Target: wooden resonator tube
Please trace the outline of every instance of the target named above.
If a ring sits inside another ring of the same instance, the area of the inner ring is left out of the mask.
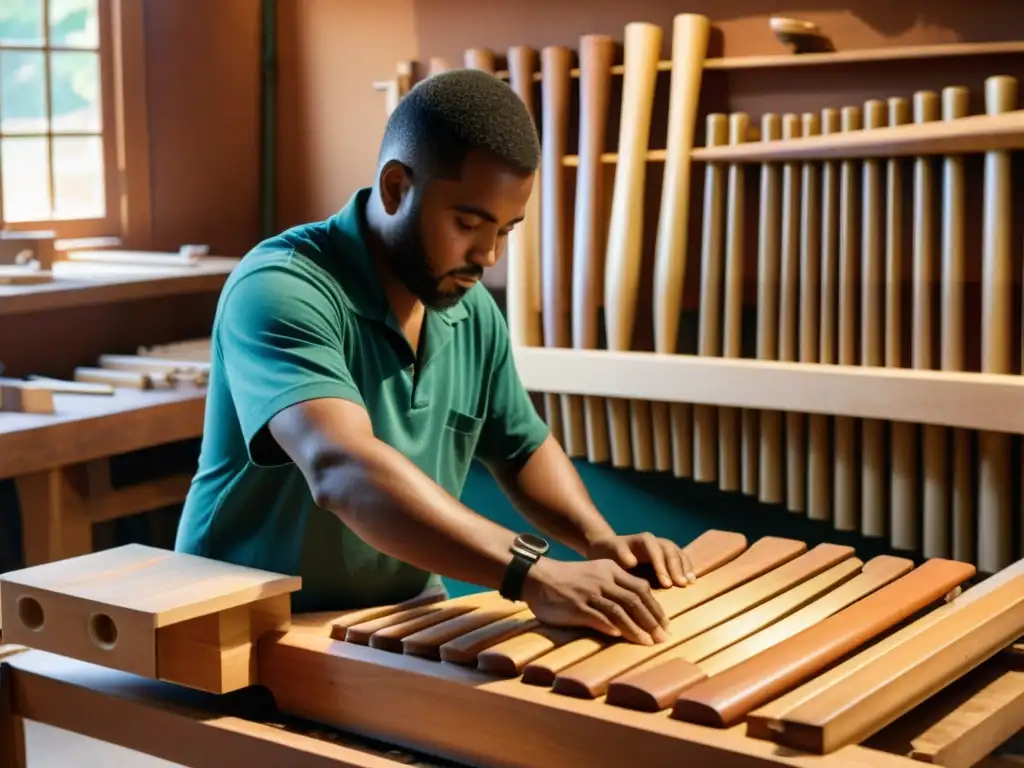
[[[597,349],[599,306],[601,302],[605,255],[604,251],[607,222],[604,218],[604,171],[601,158],[606,141],[608,108],[611,91],[611,71],[616,45],[610,36],[587,35],[580,38],[579,58],[580,74],[579,140],[575,208],[572,290],[572,324],[573,346],[578,349]],[[609,444],[606,405],[604,398],[589,396],[582,399],[587,458],[592,463],[603,463],[609,459]],[[570,411],[575,412],[576,405],[570,402]]]
[[[660,26],[634,21],[625,27],[623,81],[618,156],[607,245],[604,296],[607,343],[610,350],[627,351],[631,348],[636,312],[642,256],[645,182],[651,118],[662,38]],[[620,468],[632,466],[642,470],[652,469],[654,464],[650,408],[647,402],[608,399],[612,466]]]
[[[822,364],[836,363],[838,279],[838,244],[839,240],[838,203],[839,165],[834,161],[822,162],[821,178],[820,305],[820,325],[818,359]],[[830,417],[813,413],[809,420],[809,494],[808,517],[815,520],[826,521],[832,520],[831,485]],[[832,135],[840,131],[840,112],[833,108],[825,108],[821,114],[821,131],[823,135]]]
[[[759,360],[775,360],[778,347],[778,319],[780,265],[781,169],[777,164],[763,163],[761,171],[760,205],[758,230],[759,236],[758,271],[757,326],[756,353]],[[779,412],[766,410],[760,412],[759,429],[755,432],[753,420],[745,420],[744,441],[757,439],[759,447],[758,462],[759,477],[758,497],[761,502],[776,503],[782,501],[782,418]],[[782,127],[779,115],[768,113],[762,117],[762,141],[775,141],[781,139]]]
[[[988,373],[1011,373],[1012,294],[1013,274],[1011,259],[1012,209],[1010,151],[996,150],[985,153],[983,210],[982,281],[982,371]],[[978,567],[983,572],[994,572],[1009,565],[1013,555],[1010,461],[1010,439],[1006,433],[980,432],[979,443]],[[1017,99],[1017,80],[1006,76],[989,77],[985,83],[985,108],[987,114],[994,115],[1014,110]]]
[[[837,362],[842,365],[856,365],[856,300],[857,258],[857,163],[851,160],[843,160],[840,165],[839,184],[838,248],[838,349]],[[837,415],[834,421],[834,528],[844,531],[854,531],[859,529],[858,486],[856,468],[856,423],[852,417]],[[841,112],[841,127],[843,131],[861,130],[862,113],[858,107],[844,107]]]
[[[721,305],[723,262],[723,231],[725,192],[725,167],[719,163],[707,163],[705,170],[699,321],[698,354],[707,357],[719,356],[721,352]],[[715,406],[700,404],[693,408],[695,445],[694,458],[694,479],[699,482],[714,482],[717,477],[718,435]],[[722,114],[710,114],[706,121],[707,146],[718,146],[726,144],[728,137],[728,118]]]
[[[799,268],[800,228],[800,199],[801,165],[797,162],[787,162],[783,164],[782,179],[781,260],[781,275],[779,301],[779,361],[793,362],[798,359]],[[785,412],[785,456],[784,461],[785,483],[785,502],[788,510],[801,513],[805,507],[805,458],[804,419],[802,414],[795,412]],[[783,140],[799,139],[801,132],[800,117],[795,114],[784,114],[782,122]]]
[[[884,363],[883,329],[884,325],[882,279],[883,272],[882,227],[883,222],[881,161],[877,159],[864,160],[862,168],[861,244],[861,260],[860,363],[865,366],[879,367]],[[876,538],[885,534],[885,501],[884,422],[874,419],[864,419],[861,425],[861,534]],[[878,99],[866,101],[863,108],[865,130],[873,130],[884,127],[886,121],[885,104]]]
[[[710,30],[709,20],[704,16],[693,14],[677,14],[673,23],[672,59],[666,153],[661,201],[655,250],[654,301],[654,323],[655,351],[664,354],[676,354],[679,317],[681,311],[686,270],[690,214],[691,166],[690,154],[693,144],[703,67]],[[692,413],[689,405],[681,403],[652,403],[655,468],[662,472],[671,469],[676,476],[689,477],[692,471]]]
[[[542,210],[541,217],[542,316],[544,343],[547,347],[566,348],[571,346],[571,248],[567,198],[566,170],[563,161],[567,148],[571,79],[572,53],[567,47],[547,46],[541,52],[542,94],[542,144],[540,197]],[[561,425],[562,444],[569,457],[586,455],[586,441],[581,398],[545,392],[544,401],[547,420],[557,434],[558,430],[554,425]]]
[[[728,167],[725,255],[725,275],[723,356],[737,358],[742,356],[742,320],[745,254],[743,246],[744,234],[745,170],[743,164],[733,163]],[[718,478],[721,491],[738,491],[741,484],[741,434],[740,410],[733,407],[719,407],[718,412],[719,442]],[[744,143],[749,127],[749,116],[744,113],[736,113],[729,116],[729,144]]]
[[[916,369],[928,370],[933,367],[933,342],[934,324],[932,314],[932,293],[934,285],[935,243],[934,198],[935,175],[932,157],[917,157],[914,162],[913,215],[913,329],[912,366]],[[937,520],[945,516],[947,501],[945,464],[938,464],[937,436],[942,428],[926,424],[921,431],[924,480],[923,513],[925,519]],[[894,516],[890,542],[895,548],[911,550],[916,549],[920,541],[914,522]],[[937,95],[930,91],[914,93],[914,122],[920,124],[937,120],[939,116],[939,104]]]
[[[942,206],[943,212],[941,254],[941,369],[949,371],[963,371],[965,366],[964,346],[965,236],[964,157],[950,155],[943,159]],[[950,504],[947,508],[944,497],[940,508],[926,507],[924,522],[924,557],[949,557],[968,562],[973,561],[975,556],[971,440],[970,431],[955,427],[952,431],[952,483]],[[951,86],[942,90],[942,120],[953,120],[968,116],[969,92],[964,86]],[[936,430],[937,439],[925,442],[925,451],[937,455],[928,463],[943,468],[947,466],[948,437],[946,430]],[[948,508],[952,513],[952,531],[949,524]],[[939,480],[929,473],[927,480]]]
[[[896,368],[902,367],[902,333],[903,323],[902,290],[904,218],[903,211],[903,186],[902,166],[899,158],[891,158],[887,161],[885,203],[885,366]],[[897,420],[891,426],[890,458],[891,466],[890,509],[890,532],[909,521],[916,521],[917,510],[916,431],[915,425]],[[906,98],[890,98],[888,102],[887,124],[892,127],[909,123],[911,118],[910,103]],[[879,530],[878,535],[884,535],[884,530]]]
[[[799,331],[799,360],[804,363],[818,363],[819,330],[821,324],[820,313],[821,258],[821,204],[820,173],[817,163],[803,162],[801,168],[800,198]],[[799,432],[797,441],[802,449],[798,463],[806,477],[800,479],[799,497],[804,503],[800,509],[809,511],[814,503],[820,503],[822,493],[827,494],[827,471],[824,462],[811,460],[816,445],[809,443],[809,430],[820,429],[821,419],[807,419],[800,413],[799,418],[789,420]],[[801,134],[806,137],[816,136],[821,134],[821,118],[815,113],[805,113],[801,118]],[[790,509],[794,509],[793,498],[787,493],[790,503]]]
[[[507,311],[512,344],[527,346],[540,346],[542,341],[539,294],[540,270],[540,249],[539,236],[540,202],[539,181],[535,181],[533,191],[527,205],[526,217],[510,234],[507,245],[508,270],[507,275]],[[536,116],[534,105],[534,74],[537,68],[537,52],[530,48],[520,46],[510,48],[507,55],[511,87],[524,103],[531,115]]]

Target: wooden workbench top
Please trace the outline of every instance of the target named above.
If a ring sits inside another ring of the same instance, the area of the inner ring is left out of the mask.
[[[12,286],[0,285],[0,315],[60,309],[189,293],[217,291],[240,260],[235,258],[208,257],[191,266],[134,266],[115,264],[63,261],[53,264],[54,281],[48,283]]]
[[[55,414],[0,413],[0,478],[13,477],[61,466],[65,466],[135,450],[154,445],[191,439],[201,434],[207,389],[183,384],[173,389],[139,390],[118,388],[113,396],[54,394]]]

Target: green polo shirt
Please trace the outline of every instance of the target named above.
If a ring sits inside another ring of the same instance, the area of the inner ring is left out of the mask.
[[[516,373],[505,320],[486,288],[477,284],[457,306],[441,311],[428,310],[419,364],[388,306],[361,235],[367,188],[358,192],[341,212],[326,220],[294,228],[257,246],[242,260],[222,290],[212,330],[212,361],[199,466],[184,506],[176,543],[177,550],[234,563],[302,576],[303,588],[293,598],[293,611],[338,610],[408,599],[440,579],[369,547],[333,514],[315,505],[302,473],[268,437],[266,426],[275,414],[294,404],[316,398],[342,398],[365,406],[376,436],[405,455],[453,496],[460,496],[472,458],[497,461],[522,459],[538,448],[548,434]]]

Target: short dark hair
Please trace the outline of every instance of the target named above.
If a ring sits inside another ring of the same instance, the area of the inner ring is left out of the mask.
[[[504,81],[484,71],[471,69],[456,69],[436,74],[416,84],[399,103],[389,118],[381,145],[380,162],[396,159],[432,176],[458,178],[466,155],[473,150],[482,150],[519,171],[532,174],[538,167],[540,148],[535,124],[523,101]]]

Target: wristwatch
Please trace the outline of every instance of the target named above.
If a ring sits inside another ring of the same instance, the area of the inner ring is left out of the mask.
[[[520,599],[528,570],[549,550],[549,543],[541,537],[528,533],[517,536],[509,549],[512,556],[500,589],[500,595],[509,600],[515,601]]]

